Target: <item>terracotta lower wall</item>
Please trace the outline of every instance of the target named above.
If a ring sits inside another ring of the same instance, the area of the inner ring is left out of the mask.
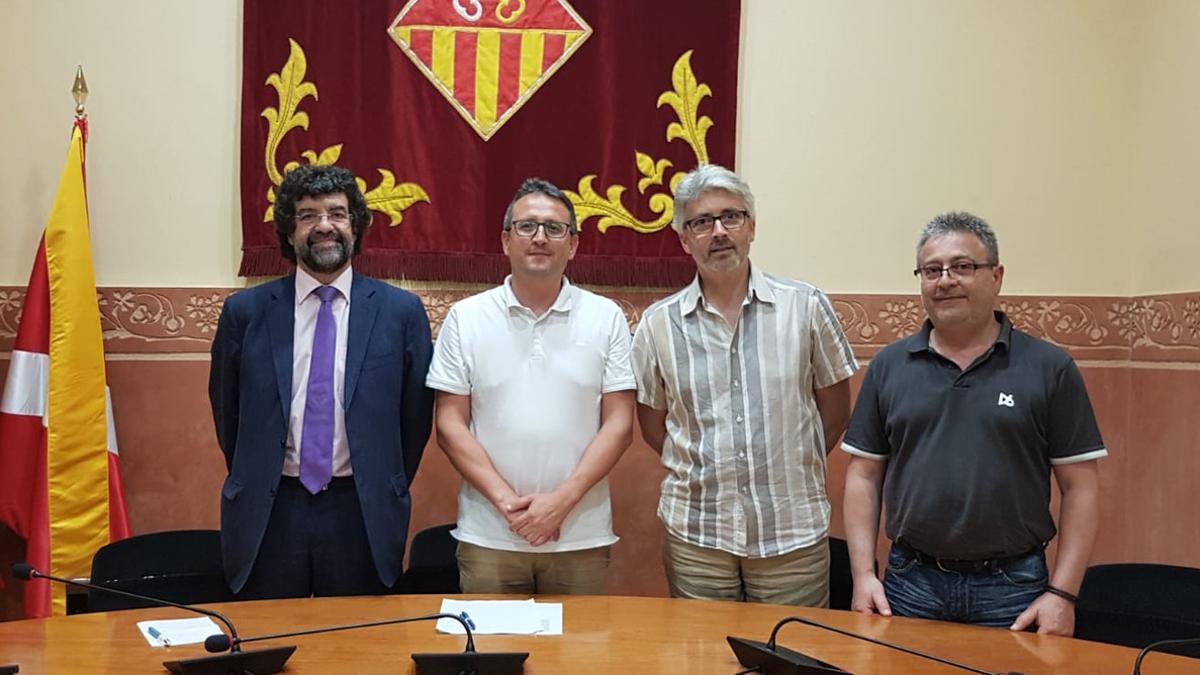
[[[1200,475],[1200,443],[1192,423],[1200,404],[1200,296],[1192,294],[1147,298],[1006,298],[1005,307],[1020,327],[1068,348],[1082,368],[1111,456],[1100,463],[1104,494],[1101,529],[1093,557],[1096,562],[1144,560],[1200,567],[1200,525],[1190,516],[1200,510],[1200,495],[1192,488],[1193,476]],[[213,434],[207,398],[208,344],[226,289],[101,289],[109,374],[131,526],[135,532],[218,527],[219,491],[225,468]],[[660,528],[655,513],[662,471],[657,458],[639,439],[627,452],[610,477],[616,529],[621,538],[613,553],[609,590],[617,594],[666,595],[659,553]],[[916,329],[923,317],[917,300],[906,296],[833,296],[835,307],[860,359],[868,360],[881,346]],[[413,486],[412,531],[455,520],[458,475],[432,441]],[[22,290],[0,288],[0,354],[11,348]],[[828,487],[834,507],[833,534],[841,537],[841,495],[847,457],[836,450],[829,460]],[[0,526],[0,580],[8,583],[11,563],[22,555],[21,542]],[[467,291],[422,292],[436,327],[450,305]],[[617,297],[633,323],[657,293],[624,293]],[[0,591],[0,618],[20,616],[20,600],[15,583]],[[8,360],[0,360],[0,378],[7,372]]]

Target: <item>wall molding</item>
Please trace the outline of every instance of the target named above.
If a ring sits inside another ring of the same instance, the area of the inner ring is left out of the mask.
[[[1200,292],[1127,297],[1113,296],[1002,296],[1000,305],[1018,328],[1065,348],[1077,359],[1106,361],[1200,363]],[[110,354],[206,354],[225,298],[237,288],[140,287],[101,287],[97,292],[106,351]],[[925,315],[918,296],[905,294],[831,294],[830,298],[858,357],[870,357],[886,344],[917,331]],[[24,287],[0,286],[0,353],[12,350],[25,293]],[[449,308],[459,300],[487,287],[482,285],[476,288],[415,289],[424,300],[436,333]],[[620,304],[633,327],[647,306],[670,291],[596,289]]]

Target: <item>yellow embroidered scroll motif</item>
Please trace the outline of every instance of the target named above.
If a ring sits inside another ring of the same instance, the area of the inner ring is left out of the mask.
[[[268,121],[268,133],[264,157],[267,174],[273,184],[267,195],[269,205],[264,216],[264,222],[272,221],[276,187],[280,184],[285,173],[301,163],[294,160],[285,164],[282,170],[278,169],[277,149],[284,136],[295,128],[309,129],[309,118],[307,113],[299,110],[300,105],[308,96],[318,101],[318,91],[314,83],[305,81],[307,61],[304,51],[296,41],[289,39],[290,53],[288,60],[278,73],[272,73],[265,82],[276,90],[279,100],[278,108],[265,108],[261,114]],[[394,173],[385,169],[377,169],[381,177],[379,184],[369,192],[363,179],[355,179],[366,198],[369,209],[382,213],[388,217],[390,227],[401,223],[403,211],[416,202],[430,202],[429,196],[419,184],[411,182],[396,183]],[[343,146],[339,143],[325,148],[319,153],[312,150],[303,151],[300,156],[311,165],[330,165],[338,160]]]
[[[578,221],[581,225],[590,218],[598,218],[597,230],[603,234],[610,226],[625,227],[646,234],[656,232],[669,225],[673,216],[673,198],[676,186],[685,173],[680,171],[672,175],[665,191],[651,194],[648,201],[648,209],[659,217],[651,221],[640,220],[625,207],[622,200],[626,187],[616,184],[607,188],[603,197],[592,187],[596,174],[585,176],[579,180],[578,192],[564,191],[575,207]],[[699,116],[699,105],[704,98],[714,94],[709,86],[698,81],[691,67],[690,60],[693,50],[688,50],[677,59],[672,69],[672,89],[664,92],[658,98],[656,107],[671,106],[679,121],[669,123],[666,132],[666,141],[682,140],[690,146],[696,158],[697,165],[709,163],[706,141],[706,133],[714,124],[707,115]],[[638,182],[638,192],[644,195],[651,186],[662,186],[667,169],[672,168],[672,163],[665,159],[656,160],[648,154],[635,150],[635,163],[642,177]]]
[[[678,59],[673,68],[672,77],[673,91],[663,92],[657,100],[656,107],[661,107],[666,103],[673,108],[680,121],[668,125],[666,136],[667,140],[682,139],[692,148],[696,156],[698,164],[707,164],[709,160],[705,142],[708,129],[714,124],[708,116],[697,117],[699,106],[703,98],[712,95],[711,89],[707,84],[699,83],[690,65],[690,58],[693,52],[689,50]]]

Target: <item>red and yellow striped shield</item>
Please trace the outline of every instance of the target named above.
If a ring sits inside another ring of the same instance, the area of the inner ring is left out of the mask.
[[[489,139],[570,57],[592,33],[592,29],[565,0],[411,0],[401,11],[389,28],[391,36],[414,63],[484,140]]]

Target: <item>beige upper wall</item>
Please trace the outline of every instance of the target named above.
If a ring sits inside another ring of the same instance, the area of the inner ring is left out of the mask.
[[[1134,286],[1140,294],[1200,289],[1200,156],[1200,3],[1195,0],[1157,0],[1147,4],[1136,38],[1138,50],[1138,84],[1130,98],[1136,103],[1134,131],[1125,142],[1135,147],[1135,172],[1131,185],[1134,196],[1127,219],[1135,257]]]
[[[25,284],[65,156],[74,106],[70,91],[77,64],[83,65],[91,93],[87,103],[91,132],[88,148],[88,188],[97,284],[104,285],[230,286],[240,283],[235,275],[241,238],[237,226],[238,136],[241,48],[241,3],[235,0],[54,0],[50,2],[6,2],[0,35],[10,57],[0,60],[0,78],[5,96],[0,115],[6,161],[0,169],[0,200],[7,212],[3,223],[6,245],[0,248],[0,284]]]
[[[755,190],[760,207],[759,242],[762,263],[800,275],[828,289],[847,292],[914,292],[914,245],[921,226],[940,211],[968,210],[987,219],[995,228],[1008,272],[1005,290],[1012,293],[1125,294],[1130,290],[1131,260],[1121,220],[1129,148],[1109,141],[1124,134],[1130,119],[1129,21],[1133,2],[1015,0],[975,1],[948,0],[781,2],[748,1],[742,83],[741,165]]]
[[[921,224],[942,209],[970,209],[991,220],[999,234],[1009,293],[1118,294],[1199,288],[1200,274],[1175,275],[1140,264],[1168,254],[1184,261],[1180,243],[1197,237],[1178,209],[1196,200],[1184,187],[1196,167],[1197,147],[1177,142],[1194,123],[1198,95],[1180,96],[1200,62],[1194,43],[1200,20],[1191,1],[1130,3],[1119,0],[907,0],[745,0],[739,130],[739,167],[757,191],[760,222],[754,257],[764,268],[812,281],[833,292],[911,292],[912,243]],[[12,3],[0,28],[0,40],[22,58],[0,61],[0,76],[9,104],[0,107],[8,161],[0,170],[0,203],[6,204],[6,246],[0,249],[0,284],[24,284],[61,166],[71,115],[70,83],[76,63],[84,63],[92,89],[89,182],[99,285],[238,286],[237,166],[241,4],[233,0],[60,0],[48,3]],[[1137,201],[1174,179],[1179,186],[1155,207],[1156,240],[1138,238],[1125,223],[1143,208]],[[1161,175],[1163,161],[1179,174]]]

